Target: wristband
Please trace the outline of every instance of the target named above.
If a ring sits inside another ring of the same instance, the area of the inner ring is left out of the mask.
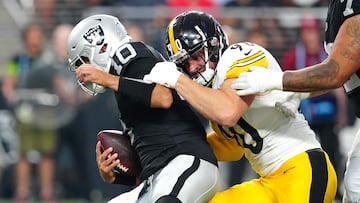
[[[137,98],[137,100],[150,106],[152,92],[156,84],[154,83],[146,83],[134,80],[133,80],[120,76],[118,87],[118,93],[126,95],[133,98]]]

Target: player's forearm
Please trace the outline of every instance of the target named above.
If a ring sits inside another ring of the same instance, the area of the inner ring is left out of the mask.
[[[102,79],[102,84],[99,84],[105,86],[115,91],[117,91],[118,90],[120,77],[118,76],[106,73],[105,73],[103,78]]]
[[[303,69],[299,71],[285,71],[283,77],[283,91],[306,92],[310,92],[327,90],[336,88],[342,85],[342,81],[338,81],[341,80],[337,78],[338,70],[339,72],[339,67],[336,63],[332,62],[327,62]]]
[[[175,90],[192,106],[200,113],[204,116],[209,119],[211,119],[211,115],[213,110],[207,107],[212,103],[209,98],[210,93],[209,90],[194,82],[191,79],[184,75],[182,75],[182,77],[181,75],[176,83]]]
[[[310,92],[319,90],[334,89],[342,86],[351,76],[354,73],[358,70],[360,66],[359,55],[360,43],[358,43],[359,39],[360,15],[356,15],[346,20],[342,25],[332,46],[331,52],[327,60],[320,64],[315,65],[308,68],[301,69],[300,71],[295,72],[285,71],[283,78],[283,89],[290,91],[306,91]]]
[[[182,75],[177,82],[175,88],[179,94],[197,110],[197,111],[208,119],[216,122],[223,125],[228,126],[232,126],[240,118],[236,109],[237,105],[237,101],[230,97],[227,93],[222,91],[204,87],[190,80],[191,79],[184,75]],[[234,93],[234,97],[238,98],[238,96]]]
[[[310,98],[322,95],[327,93],[332,90],[323,90],[321,91],[317,91],[306,93],[300,93],[306,95],[302,97],[303,99]]]

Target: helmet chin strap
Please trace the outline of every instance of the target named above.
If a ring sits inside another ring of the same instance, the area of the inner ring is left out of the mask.
[[[203,46],[204,52],[204,57],[203,59],[205,67],[205,71],[201,73],[198,74],[200,75],[196,78],[194,78],[194,82],[195,81],[199,84],[203,85],[204,86],[208,86],[210,85],[215,74],[215,70],[211,69],[209,66],[210,57],[209,54],[208,42],[204,33],[199,26],[196,25],[195,28],[201,36],[204,43],[204,48]]]
[[[197,83],[202,85],[205,86],[210,86],[213,79],[216,73],[215,69],[210,68],[210,63],[208,62],[212,61],[209,59],[213,56],[209,55],[207,46],[205,46],[204,51],[205,58],[203,59],[205,68],[205,72],[204,70],[201,74],[200,72],[198,77],[194,79]]]
[[[209,86],[211,84],[212,80],[213,79],[215,74],[215,70],[208,67],[206,67],[206,70],[200,74],[198,75],[200,76],[195,79],[195,81],[199,84],[200,84],[204,86]]]

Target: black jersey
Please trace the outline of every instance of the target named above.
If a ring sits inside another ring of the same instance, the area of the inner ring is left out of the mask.
[[[127,127],[132,128],[134,135],[134,145],[140,158],[143,169],[141,175],[141,179],[145,179],[158,170],[166,165],[171,159],[180,154],[187,154],[195,156],[215,164],[217,163],[216,158],[206,140],[206,132],[198,117],[191,108],[188,103],[181,99],[174,89],[172,92],[174,100],[171,109],[150,108],[150,101],[151,93],[155,85],[151,84],[144,84],[148,86],[144,90],[140,89],[135,94],[118,91],[115,94],[122,119],[125,123]],[[131,42],[119,48],[113,58],[113,65],[109,73],[125,77],[136,79],[141,79],[150,72],[152,68],[157,62],[164,61],[164,58],[157,51],[141,42]],[[120,82],[120,89],[127,87],[122,87]]]
[[[330,0],[326,22],[325,39],[326,49],[328,53],[330,53],[332,45],[341,26],[344,21],[348,18],[352,16],[360,14],[360,1],[356,0]],[[343,86],[349,98],[354,104],[355,109],[357,117],[360,117],[360,70],[356,71]]]

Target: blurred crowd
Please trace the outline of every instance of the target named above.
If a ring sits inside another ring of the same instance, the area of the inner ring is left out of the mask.
[[[171,17],[185,9],[196,9],[210,11],[223,24],[231,42],[248,41],[256,43],[270,50],[284,69],[294,69],[317,63],[324,59],[325,55],[322,45],[323,20],[306,17],[291,27],[284,27],[278,19],[260,18],[252,19],[220,18],[218,14],[220,8],[273,7],[288,7],[307,8],[327,6],[327,0],[274,0],[270,1],[254,0],[33,0],[34,14],[26,25],[20,28],[22,49],[7,61],[2,69],[0,100],[0,199],[13,199],[19,203],[34,199],[38,199],[45,203],[56,203],[58,199],[84,199],[94,201],[111,198],[127,187],[104,184],[98,174],[95,159],[96,133],[103,129],[121,129],[116,104],[110,91],[93,98],[81,90],[76,83],[75,75],[67,70],[66,42],[73,25],[83,17],[88,9],[99,8],[104,12],[109,8],[119,8],[123,6],[165,6],[171,12],[168,17],[155,13],[153,19],[128,21],[123,22],[134,40],[144,41],[153,46],[166,56],[163,41],[166,27]],[[333,108],[328,117],[322,116],[323,122],[310,124],[318,134],[324,148],[329,154],[339,174],[343,174],[345,155],[341,153],[338,135],[341,129],[354,124],[354,116],[342,90],[329,93],[328,97],[314,103],[324,102]],[[226,174],[223,187],[245,180],[252,174],[245,160],[226,166]],[[308,107],[302,105],[302,111],[306,112]],[[308,115],[309,123],[314,115]]]

